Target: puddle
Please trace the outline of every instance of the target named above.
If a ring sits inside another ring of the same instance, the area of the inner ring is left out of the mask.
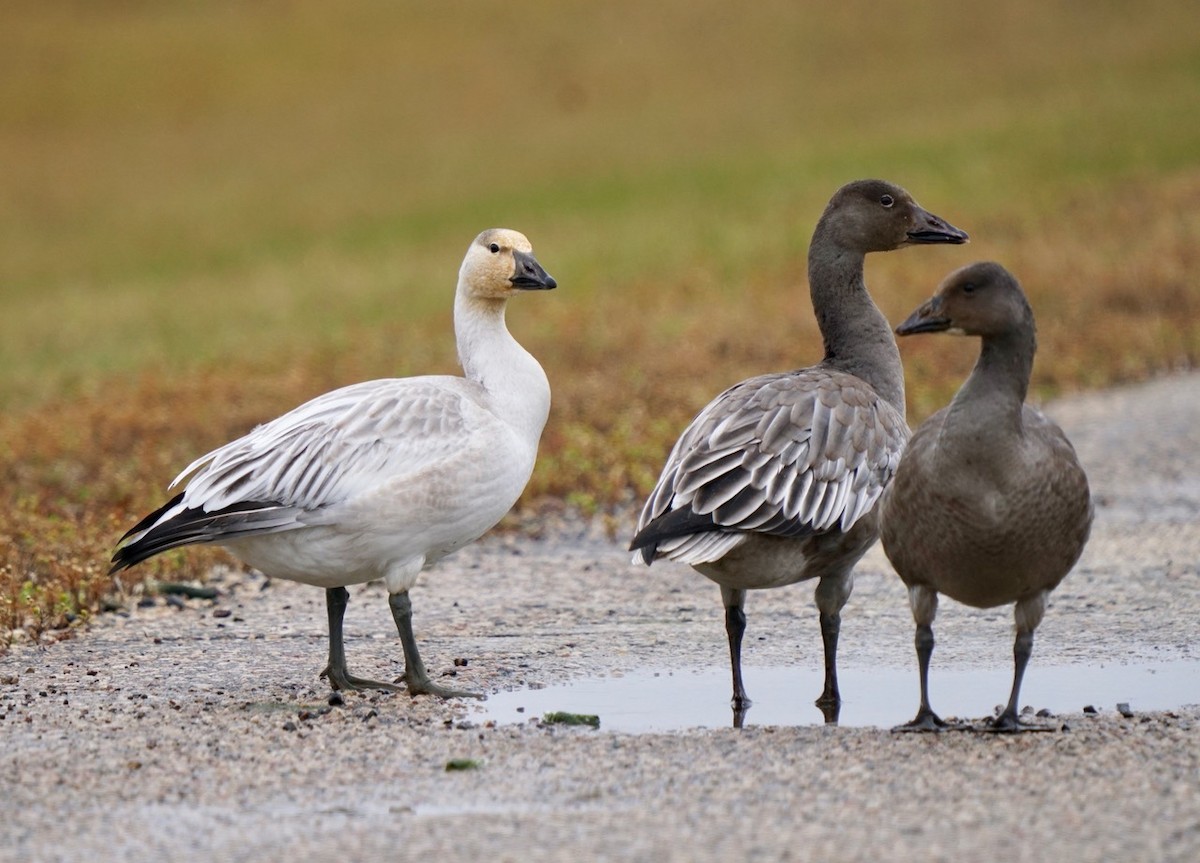
[[[599,715],[602,730],[636,732],[725,727],[732,725],[732,711],[728,702],[731,686],[727,669],[695,671],[639,671],[611,677],[587,679],[544,688],[492,694],[480,707],[484,719],[504,723],[520,723],[556,710]],[[1138,665],[1030,667],[1022,688],[1022,703],[1060,713],[1078,713],[1088,704],[1103,712],[1111,712],[1124,701],[1136,712],[1171,709],[1200,703],[1200,661],[1189,660]],[[839,725],[889,727],[907,722],[916,712],[919,695],[916,669],[859,669],[848,667],[838,671],[843,700]],[[823,725],[823,716],[813,702],[823,687],[823,671],[791,667],[746,668],[743,676],[753,704],[745,718],[744,725]],[[940,715],[977,718],[989,715],[993,706],[1007,701],[1012,669],[932,669],[930,682],[932,706]]]

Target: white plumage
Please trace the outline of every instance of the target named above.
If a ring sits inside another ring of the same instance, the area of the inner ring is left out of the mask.
[[[421,570],[490,529],[516,502],[531,474],[550,403],[549,385],[540,364],[511,337],[503,321],[506,301],[515,291],[556,287],[533,256],[527,239],[517,232],[491,229],[472,242],[461,268],[455,302],[455,326],[464,377],[436,376],[378,380],[350,385],[316,398],[191,463],[171,484],[184,487],[178,496],[133,528],[114,558],[114,572],[176,545],[218,543],[268,575],[323,587],[329,591],[331,640],[328,675],[335,689],[386,685],[349,677],[341,650],[341,617],[345,604],[344,586],[381,578],[387,586],[406,653],[406,678],[410,691],[457,694],[433,685],[425,674],[411,636],[407,594]]]

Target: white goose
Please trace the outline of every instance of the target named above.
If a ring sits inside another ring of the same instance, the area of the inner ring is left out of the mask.
[[[427,376],[362,382],[322,395],[191,463],[170,485],[184,490],[127,532],[113,559],[113,573],[174,547],[192,544],[219,544],[265,574],[326,588],[329,625],[329,661],[323,673],[334,689],[398,689],[391,684],[354,677],[347,672],[341,622],[348,598],[345,585],[383,579],[405,656],[405,683],[409,692],[451,697],[478,696],[434,685],[424,667],[413,635],[409,592],[421,571],[494,527],[517,500],[530,477],[550,403],[549,384],[541,366],[508,332],[504,317],[507,300],[519,291],[551,289],[557,285],[534,258],[529,241],[519,232],[495,228],[481,233],[468,249],[459,274],[454,310],[455,331],[463,376]]]

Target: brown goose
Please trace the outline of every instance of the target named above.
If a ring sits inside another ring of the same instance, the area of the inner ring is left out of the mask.
[[[809,279],[813,306],[824,340],[825,358],[813,367],[747,379],[724,392],[701,411],[679,438],[642,512],[631,545],[636,563],[664,558],[687,563],[721,586],[732,667],[734,720],[739,725],[749,703],[741,677],[740,653],[745,624],[743,607],[746,590],[778,587],[819,578],[815,594],[825,652],[825,687],[818,703],[829,722],[836,722],[840,701],[836,673],[836,652],[841,610],[852,590],[852,567],[878,537],[874,505],[896,468],[907,435],[902,368],[891,328],[867,292],[863,277],[865,254],[921,244],[966,242],[968,235],[918,206],[904,189],[879,179],[850,182],[835,193],[818,222],[809,248]]]
[[[895,330],[900,335],[940,331],[982,337],[979,362],[950,405],[933,415],[915,431],[880,506],[882,542],[887,555],[907,587],[915,624],[921,695],[920,712],[902,729],[935,730],[946,725],[928,705],[928,668],[934,645],[932,627],[940,592],[971,607],[986,608],[1015,602],[1014,678],[1008,705],[990,726],[997,730],[1019,730],[1017,697],[1031,652],[1034,631],[1042,619],[1048,595],[1076,563],[1088,538],[1093,514],[1087,479],[1071,445],[1059,427],[1025,402],[1036,347],[1034,315],[1017,280],[999,264],[988,262],[966,266],[947,277],[936,295]]]

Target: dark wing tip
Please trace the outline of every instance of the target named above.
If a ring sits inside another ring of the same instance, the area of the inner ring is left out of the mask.
[[[696,514],[690,507],[682,507],[667,512],[653,520],[635,535],[630,545],[630,551],[641,550],[647,563],[653,559],[659,543],[664,540],[699,533],[722,529],[714,520],[711,514],[705,515]]]

